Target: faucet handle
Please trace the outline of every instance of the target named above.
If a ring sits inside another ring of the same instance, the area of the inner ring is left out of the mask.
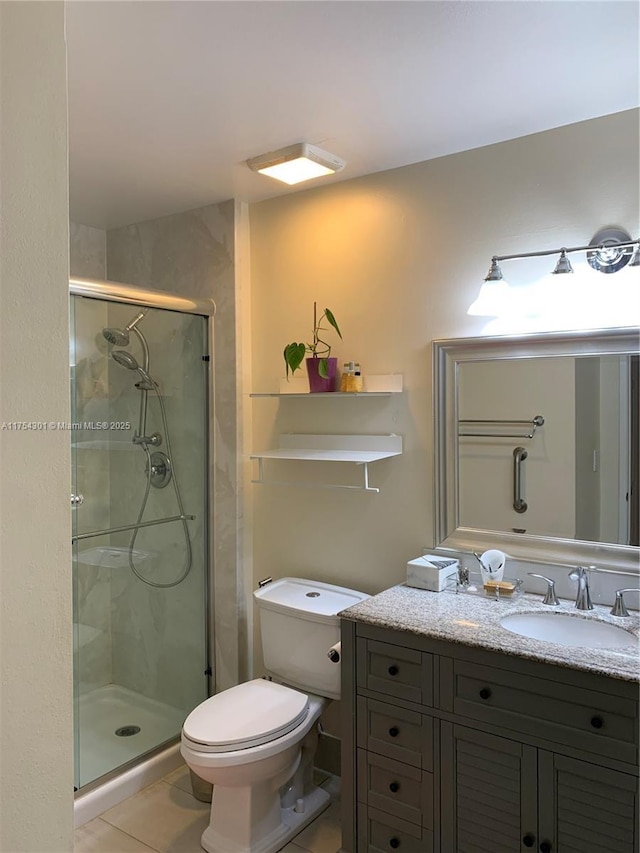
[[[540,574],[528,572],[529,576],[544,580],[548,583],[547,589],[542,602],[543,604],[552,606],[559,605],[559,602],[555,590],[555,581],[548,577]]]
[[[618,589],[615,594],[615,601],[610,613],[612,615],[618,617],[629,617],[630,615],[625,605],[623,597],[625,593],[640,591],[640,589],[636,587],[632,588]]]

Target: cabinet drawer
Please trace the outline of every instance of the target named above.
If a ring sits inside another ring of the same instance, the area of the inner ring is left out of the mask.
[[[636,701],[544,679],[522,676],[510,671],[458,661],[453,662],[453,712],[458,715],[514,730],[582,750],[635,764],[637,759]]]
[[[416,712],[362,697],[357,697],[357,747],[370,751],[425,770],[433,770],[433,719]]]
[[[393,853],[394,849],[401,853],[433,853],[433,833],[429,830],[363,805],[359,805],[358,810],[358,853]]]
[[[359,688],[364,688],[430,707],[433,705],[433,659],[432,655],[415,650],[378,641],[359,638],[357,642],[357,683]]]
[[[389,814],[430,829],[433,828],[433,775],[428,772],[361,749],[358,753],[357,793],[360,801]]]

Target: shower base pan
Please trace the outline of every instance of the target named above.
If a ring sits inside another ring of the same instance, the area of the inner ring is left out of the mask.
[[[178,737],[186,714],[182,710],[148,698],[126,688],[113,684],[94,689],[80,696],[79,705],[78,758],[76,758],[76,787],[81,788],[167,742]]]

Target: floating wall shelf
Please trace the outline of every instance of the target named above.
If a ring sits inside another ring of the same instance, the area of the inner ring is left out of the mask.
[[[376,492],[380,489],[369,486],[368,467],[369,463],[402,454],[402,437],[397,435],[327,435],[283,434],[280,438],[278,448],[250,454],[250,459],[258,459],[258,477],[252,483],[275,485],[293,485],[320,488],[343,488]],[[341,462],[354,463],[363,466],[363,485],[331,484],[290,480],[280,480],[264,479],[264,459],[324,462]]]
[[[279,390],[274,392],[250,393],[250,397],[292,397],[317,398],[331,398],[388,396],[394,393],[400,393],[403,389],[403,374],[394,374],[390,375],[372,375],[363,377],[363,392],[340,392],[310,393],[307,376],[295,376],[288,379],[280,379],[279,384]]]

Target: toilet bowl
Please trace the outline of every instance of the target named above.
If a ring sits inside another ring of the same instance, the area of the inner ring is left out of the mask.
[[[330,794],[312,784],[313,761],[318,739],[318,719],[331,700],[340,696],[340,666],[327,656],[339,638],[338,612],[369,596],[349,589],[296,578],[282,578],[253,593],[261,612],[261,632],[265,662],[270,677],[254,679],[212,696],[191,712],[183,726],[180,751],[193,773],[214,785],[209,824],[200,841],[206,853],[275,853],[329,805]]]
[[[182,733],[181,752],[189,767],[200,777],[214,785],[210,823],[202,837],[202,847],[209,853],[271,853],[278,850],[329,804],[329,794],[311,783],[312,760],[317,738],[316,723],[328,702],[324,697],[309,696],[291,688],[263,679],[256,679],[225,691],[204,702],[185,722]]]

